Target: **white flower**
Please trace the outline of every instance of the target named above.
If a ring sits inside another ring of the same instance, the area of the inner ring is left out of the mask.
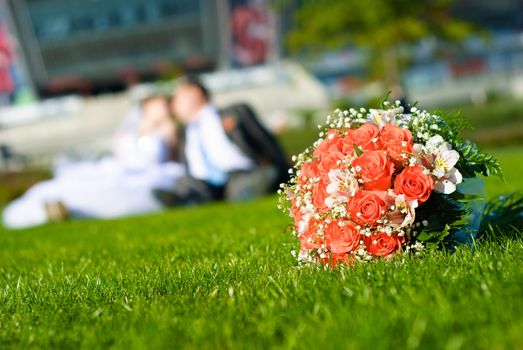
[[[381,128],[383,126],[386,124],[395,124],[396,120],[396,116],[397,114],[402,112],[402,109],[398,108],[394,108],[392,109],[387,110],[377,109],[370,109],[369,112],[370,116],[370,120]]]
[[[440,193],[449,194],[453,193],[456,189],[456,185],[462,182],[463,178],[461,173],[457,169],[453,168],[445,173],[443,177],[437,180],[435,184],[435,190]]]
[[[446,150],[436,155],[434,162],[432,173],[435,177],[439,179],[444,177],[449,171],[453,169],[459,159],[459,153],[454,150]]]
[[[440,135],[436,135],[427,140],[426,144],[425,142],[425,147],[429,152],[434,153],[438,152],[439,153],[438,151],[447,150],[451,149],[449,144],[445,142],[441,136]]]
[[[391,221],[392,226],[402,228],[410,225],[414,222],[415,218],[415,210],[418,206],[417,200],[409,201],[405,200],[405,195],[401,194],[399,195],[395,195],[394,201],[394,205],[388,215],[388,219]]]
[[[344,194],[350,196],[354,195],[358,189],[358,184],[357,180],[354,175],[350,172],[337,169],[333,169],[329,171],[328,175],[330,182],[325,191],[329,194]]]
[[[302,215],[301,219],[298,223],[297,226],[297,230],[298,236],[303,234],[308,229],[309,223],[311,219],[314,215],[314,212],[310,210],[311,209],[304,207],[300,207],[300,211]]]
[[[340,204],[347,203],[348,201],[348,197],[339,195],[332,195],[325,198],[325,204],[328,208],[332,209],[340,205]]]
[[[451,145],[443,139],[440,135],[436,135],[427,140],[426,145],[415,144],[413,147],[417,157],[418,163],[429,169],[432,175],[436,178],[435,189],[438,192],[446,194],[453,193],[456,189],[456,185],[462,182],[462,175],[455,167],[459,159],[459,153],[452,149]]]
[[[298,236],[302,235],[307,230],[308,226],[308,222],[304,220],[300,220],[297,225],[297,230]]]
[[[333,169],[329,171],[328,175],[330,182],[327,187],[326,191],[328,195],[325,201],[325,205],[329,208],[333,208],[341,204],[348,202],[349,197],[354,196],[359,186],[357,180],[352,173],[342,171],[338,169]]]

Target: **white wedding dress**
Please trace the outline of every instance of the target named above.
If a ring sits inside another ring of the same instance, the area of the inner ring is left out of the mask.
[[[30,188],[24,195],[10,203],[3,212],[3,224],[10,228],[23,228],[42,224],[48,221],[44,205],[47,202],[61,201],[66,207],[73,218],[112,218],[161,210],[162,206],[153,196],[152,190],[156,188],[172,189],[177,179],[185,173],[184,166],[178,163],[167,161],[167,147],[161,138],[156,136],[145,136],[138,138],[131,134],[118,136],[113,155],[96,161],[84,161],[56,166],[53,179],[39,183]]]

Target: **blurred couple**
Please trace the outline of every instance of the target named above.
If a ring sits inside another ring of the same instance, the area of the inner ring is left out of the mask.
[[[143,100],[137,110],[121,124],[115,135],[112,155],[97,161],[83,161],[58,165],[55,169],[53,179],[36,184],[22,196],[9,204],[3,212],[3,224],[10,228],[22,228],[70,218],[111,218],[157,211],[165,207],[186,206],[217,200],[237,201],[250,199],[275,190],[279,183],[286,180],[288,165],[286,158],[274,138],[258,121],[252,110],[245,104],[234,105],[220,112],[211,104],[208,90],[198,79],[189,77],[181,80],[174,91],[172,97],[153,95]]]

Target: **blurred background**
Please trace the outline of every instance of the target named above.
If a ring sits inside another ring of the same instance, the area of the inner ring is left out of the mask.
[[[129,110],[152,90],[170,92],[177,78],[187,73],[198,73],[211,90],[216,104],[221,108],[236,102],[246,102],[254,108],[264,124],[277,135],[290,155],[301,151],[316,135],[316,126],[331,109],[353,105],[376,106],[387,95],[426,108],[460,112],[476,129],[467,135],[483,147],[519,147],[523,141],[523,0],[367,0],[327,0],[323,1],[287,0],[0,0],[0,182],[0,207],[36,181],[51,175],[48,170],[56,157],[64,153],[78,157],[96,157],[108,152],[114,130]]]

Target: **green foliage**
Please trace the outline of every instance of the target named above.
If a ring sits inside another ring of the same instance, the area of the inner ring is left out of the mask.
[[[502,176],[502,170],[499,164],[493,156],[479,150],[476,144],[465,140],[463,136],[464,131],[473,129],[471,121],[466,119],[459,113],[446,113],[440,110],[433,113],[439,115],[444,119],[439,123],[440,129],[438,132],[444,139],[452,145],[453,149],[457,150],[460,154],[460,158],[457,167],[464,177],[473,177],[477,174],[481,174],[485,176]]]
[[[448,128],[448,135],[442,135],[443,137],[447,137],[450,139],[454,139],[460,143],[463,143],[462,133],[468,130],[473,130],[474,128],[470,120],[465,119],[460,112],[445,113],[444,111],[438,110],[435,114],[441,115],[443,118]],[[442,130],[443,133],[447,132],[447,130]]]
[[[355,143],[354,145],[354,151],[356,155],[357,156],[359,157],[360,156],[364,153],[363,150],[361,150]]]
[[[306,46],[338,46],[353,43],[357,45],[366,46],[382,50],[401,43],[413,42],[430,35],[435,35],[450,40],[460,40],[469,34],[472,28],[469,24],[448,17],[448,10],[453,1],[445,0],[441,1],[423,1],[413,2],[409,0],[370,0],[366,1],[348,0],[336,0],[320,1],[308,0],[299,9],[296,16],[297,28],[290,36],[289,41],[292,47],[296,49]]]
[[[463,173],[464,176],[471,176],[471,174],[478,173],[487,176],[491,175],[502,176],[502,170],[497,160],[491,155],[481,152],[475,143],[465,143],[458,147],[457,149],[461,156],[459,163],[459,168]]]
[[[499,196],[488,202],[485,209],[484,214],[479,230],[479,238],[499,239],[499,237],[515,235],[520,235],[523,230],[523,194],[520,190],[507,195]]]
[[[468,225],[467,218],[470,212],[466,205],[467,201],[474,198],[471,196],[466,196],[456,192],[451,195],[443,195],[439,193],[433,193],[429,199],[424,205],[417,209],[416,216],[426,218],[428,226],[420,225],[419,232],[417,239],[425,244],[428,249],[433,250],[443,249],[457,245],[454,235],[457,231],[466,230]]]

